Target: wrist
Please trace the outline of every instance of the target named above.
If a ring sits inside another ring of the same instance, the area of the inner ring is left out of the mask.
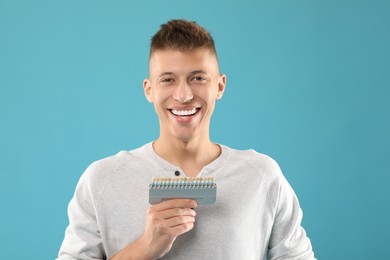
[[[133,250],[130,251],[134,251],[134,254],[131,253],[129,260],[154,260],[155,258],[150,255],[150,250],[147,245],[147,244],[144,240],[142,236],[141,238],[136,241],[132,244]]]
[[[112,256],[111,260],[153,260],[155,259],[148,255],[149,250],[146,248],[145,244],[142,240],[141,238],[136,241],[130,244],[125,248],[119,252],[113,257]]]

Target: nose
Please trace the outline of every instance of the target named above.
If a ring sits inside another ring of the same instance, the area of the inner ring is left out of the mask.
[[[174,99],[182,103],[188,102],[189,101],[193,99],[193,93],[191,88],[186,81],[182,83],[178,84],[175,89],[173,96]]]

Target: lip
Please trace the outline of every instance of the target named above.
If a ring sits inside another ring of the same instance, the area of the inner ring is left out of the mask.
[[[188,124],[194,121],[196,117],[200,114],[199,112],[201,109],[201,107],[173,107],[168,109],[167,109],[171,117],[173,117],[177,122],[182,123]],[[195,109],[196,111],[194,114],[190,115],[179,115],[173,114],[172,110],[184,110],[188,111],[192,110]]]
[[[195,108],[200,108],[200,106],[196,105],[192,105],[190,106],[173,106],[168,108],[168,110],[191,110]]]

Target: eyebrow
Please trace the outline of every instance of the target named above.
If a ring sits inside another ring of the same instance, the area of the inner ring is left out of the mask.
[[[158,76],[159,78],[165,76],[169,76],[176,75],[172,72],[165,72],[163,73]]]
[[[190,75],[197,74],[209,74],[205,71],[201,70],[196,70],[191,72],[190,71]]]
[[[191,72],[190,71],[189,75],[200,74],[204,74],[208,75],[208,73],[206,71],[202,70],[196,70]],[[162,73],[157,77],[160,78],[164,76],[172,76],[176,74],[172,72],[163,72],[165,73]]]

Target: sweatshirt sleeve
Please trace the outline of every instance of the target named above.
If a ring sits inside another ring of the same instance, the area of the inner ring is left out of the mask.
[[[58,260],[83,259],[105,259],[105,255],[95,212],[94,201],[87,175],[84,173],[78,184],[74,195],[69,204],[68,210],[69,224],[65,232],[65,236],[58,255]]]
[[[272,185],[271,193],[275,199],[275,203],[274,222],[269,243],[268,258],[270,260],[280,260],[284,259],[295,260],[311,260],[315,259],[310,240],[306,235],[305,231],[301,225],[303,214],[296,196],[293,190],[279,169],[279,174],[276,181]]]

